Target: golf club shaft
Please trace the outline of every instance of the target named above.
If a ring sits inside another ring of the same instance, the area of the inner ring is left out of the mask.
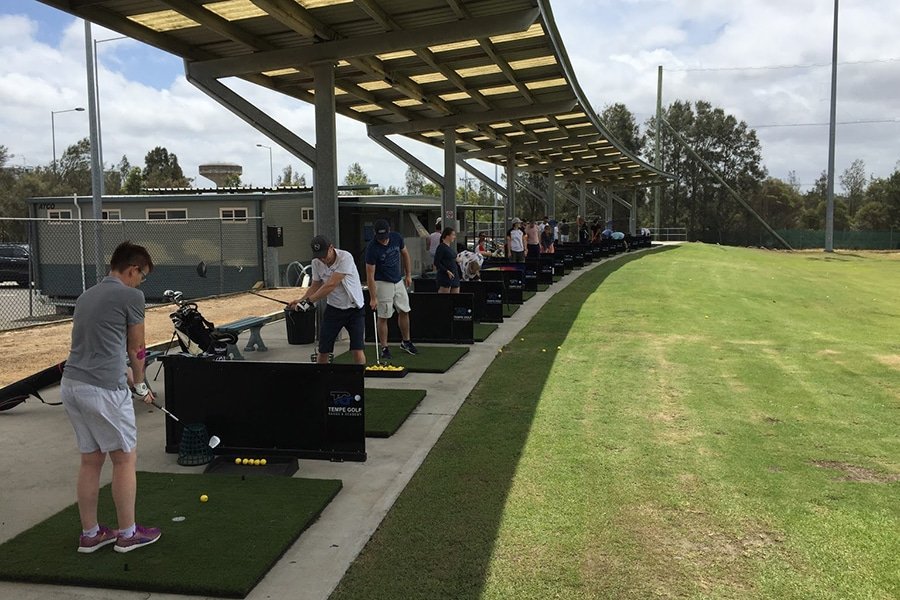
[[[376,364],[380,365],[380,349],[378,337],[378,329],[377,308],[373,312],[374,335],[375,339]]]
[[[289,302],[284,301],[274,298],[265,295],[252,290],[251,289],[249,293],[250,293],[257,296],[285,305],[289,305]]]
[[[162,411],[168,416],[177,422],[181,422],[180,421],[176,416],[154,400],[152,403],[153,405],[154,406]]]

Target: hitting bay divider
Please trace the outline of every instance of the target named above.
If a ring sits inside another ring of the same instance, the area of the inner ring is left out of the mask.
[[[234,456],[289,456],[303,458],[364,461],[366,457],[363,396],[364,384],[363,366],[246,361],[209,361],[196,358],[171,355],[160,358],[165,364],[166,408],[177,415],[185,423],[204,423],[210,434],[219,436],[223,442],[214,452]],[[178,452],[182,429],[181,424],[167,419],[165,450],[170,453]]]
[[[88,556],[76,552],[79,517],[76,504],[71,505],[0,546],[0,580],[233,598],[244,598],[340,491],[343,485],[339,480],[262,477],[213,476],[141,472],[137,475],[140,488],[136,508],[143,521],[163,528],[163,535],[158,542],[133,554],[122,554],[105,547]],[[100,492],[100,522],[115,524],[115,512],[108,484]],[[208,502],[200,503],[200,494],[208,495]]]
[[[410,325],[412,341],[416,343],[443,343],[470,344],[474,343],[473,327],[474,321],[474,300],[472,294],[411,293],[409,297],[410,307]],[[374,342],[374,332],[373,313],[369,304],[368,290],[363,290],[366,310],[366,342]],[[393,343],[400,343],[401,337],[396,313],[388,320],[388,342]]]

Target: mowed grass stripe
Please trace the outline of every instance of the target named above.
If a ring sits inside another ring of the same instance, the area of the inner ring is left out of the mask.
[[[900,596],[898,568],[900,442],[896,434],[900,404],[900,314],[894,300],[900,293],[900,261],[897,256],[792,254],[695,245],[599,266],[556,295],[492,364],[337,590],[334,597],[563,598],[729,597],[734,598],[891,598]]]

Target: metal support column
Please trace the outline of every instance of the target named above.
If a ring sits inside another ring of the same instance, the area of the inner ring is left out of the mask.
[[[608,190],[604,190],[605,194],[605,222],[608,223],[613,220],[613,202],[611,198],[611,194]]]
[[[339,246],[337,182],[335,106],[334,85],[334,65],[330,63],[322,63],[313,66],[315,102],[316,156],[313,179],[314,229],[315,235],[325,235],[335,246]]]
[[[507,193],[506,214],[507,228],[511,227],[511,220],[517,216],[516,197],[516,172],[515,153],[511,151],[507,155],[506,170],[506,179]]]
[[[100,282],[106,274],[105,262],[102,250],[102,240],[100,222],[102,215],[102,208],[103,172],[102,159],[99,152],[98,118],[93,52],[93,43],[91,23],[85,19],[84,26],[88,97],[88,106],[90,133],[91,166],[93,221],[92,225],[94,244],[94,256],[96,283]]]
[[[658,171],[662,171],[661,142],[661,133],[662,97],[663,65],[658,65],[658,81],[655,130],[655,151],[654,166]],[[654,190],[654,233],[656,233],[660,226],[660,204],[661,186],[657,185]]]
[[[442,198],[442,223],[444,227],[453,227],[458,230],[458,225],[456,222],[456,133],[454,128],[447,128],[444,133],[444,182]]]
[[[555,218],[556,201],[555,203],[556,195],[556,174],[555,169],[548,169],[547,178],[547,193],[546,198],[547,210],[547,214],[551,219]]]
[[[586,185],[587,185],[585,181],[580,181],[578,187],[578,214],[585,217],[587,210],[587,204]]]
[[[631,204],[629,216],[629,233],[632,235],[636,235],[637,215],[637,188],[633,188],[631,196]]]

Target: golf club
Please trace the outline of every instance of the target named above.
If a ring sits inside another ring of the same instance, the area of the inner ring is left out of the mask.
[[[375,344],[376,360],[376,364],[381,365],[380,358],[380,348],[378,338],[378,327],[377,312],[373,312],[373,320],[374,328]]]
[[[289,305],[289,302],[284,301],[261,294],[251,289],[249,292],[250,293],[257,296],[285,305]]]
[[[176,416],[154,400],[151,404],[162,411],[168,416],[180,424],[180,420]],[[214,435],[209,438],[208,445],[212,450],[221,444],[221,440],[218,436]]]
[[[163,412],[175,421],[180,423],[180,419],[161,405],[154,400],[151,404]]]

